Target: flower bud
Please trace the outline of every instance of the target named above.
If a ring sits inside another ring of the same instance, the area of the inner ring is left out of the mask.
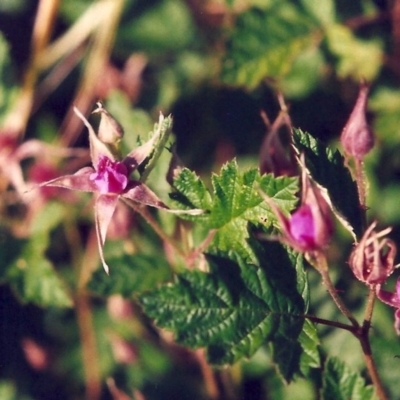
[[[365,83],[363,83],[360,88],[357,100],[352,112],[342,132],[340,141],[346,154],[355,158],[356,160],[361,161],[364,157],[374,146],[374,136],[367,122],[366,117],[367,98],[369,90],[369,86]]]
[[[104,143],[117,148],[118,145],[124,134],[123,128],[119,123],[104,107],[101,102],[97,102],[97,108],[91,113],[95,114],[96,113],[101,115],[100,126],[99,124],[98,135],[99,139]]]
[[[388,239],[383,237],[391,231],[391,227],[379,232],[375,232],[374,229],[378,223],[373,222],[364,234],[361,240],[355,247],[350,255],[349,264],[355,276],[361,281],[370,286],[383,283],[392,273],[395,268],[394,264],[394,260],[396,253],[396,246],[394,242]]]
[[[302,197],[301,204],[297,211],[288,219],[283,214],[271,199],[265,198],[275,214],[280,224],[282,235],[281,240],[299,252],[310,252],[323,250],[328,244],[333,234],[334,226],[331,208],[329,198],[325,189],[320,186],[310,178],[302,160],[300,164],[302,171]]]

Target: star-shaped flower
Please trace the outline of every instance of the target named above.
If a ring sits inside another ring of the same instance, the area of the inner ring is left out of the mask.
[[[89,138],[92,167],[85,167],[70,175],[65,175],[40,184],[41,187],[59,187],[81,191],[92,192],[96,194],[95,207],[95,223],[100,255],[104,270],[109,274],[109,268],[104,258],[103,249],[108,228],[120,197],[137,203],[162,209],[169,209],[156,194],[143,183],[130,177],[132,173],[151,153],[160,134],[160,128],[150,140],[129,153],[124,159],[118,161],[108,146],[97,137],[92,127],[78,109],[74,108],[75,113],[83,121],[89,132]],[[160,116],[159,127],[164,117]]]

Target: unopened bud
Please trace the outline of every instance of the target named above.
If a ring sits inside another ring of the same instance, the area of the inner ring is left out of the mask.
[[[104,107],[101,102],[97,102],[97,107],[92,113],[101,115],[100,125],[98,131],[98,138],[104,143],[113,146],[117,147],[124,134],[123,128],[120,124]]]
[[[374,232],[377,222],[373,222],[364,234],[361,240],[353,250],[350,256],[349,264],[355,276],[361,281],[368,285],[382,284],[391,275],[395,268],[394,261],[396,253],[396,246],[394,242],[384,237],[391,231],[391,227],[379,232]]]
[[[365,83],[363,83],[360,88],[357,100],[352,112],[342,132],[340,140],[346,154],[353,157],[357,160],[361,161],[364,157],[374,146],[374,136],[367,122],[366,118],[367,96],[368,98],[369,86]]]
[[[287,219],[271,199],[265,198],[275,214],[279,222],[282,233],[281,240],[299,252],[311,252],[323,250],[328,244],[333,234],[334,228],[333,218],[329,199],[326,190],[310,179],[303,160],[299,163],[302,169],[302,198],[300,208]]]

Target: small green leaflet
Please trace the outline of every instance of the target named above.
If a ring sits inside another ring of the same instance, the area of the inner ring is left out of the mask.
[[[377,400],[377,398],[374,394],[374,388],[371,386],[366,386],[364,378],[359,374],[350,370],[343,362],[336,358],[331,358],[326,361],[323,376],[322,399],[325,400]]]
[[[195,208],[204,209],[207,213],[196,216],[181,216],[196,222],[200,222],[205,229],[215,229],[216,233],[211,246],[221,251],[234,250],[244,258],[248,257],[255,262],[255,255],[248,242],[249,236],[248,227],[249,223],[257,226],[270,227],[276,220],[275,216],[259,194],[259,189],[275,201],[282,211],[289,214],[298,201],[295,195],[298,191],[298,178],[280,177],[276,178],[270,174],[261,176],[256,168],[240,173],[235,159],[222,167],[219,175],[213,174],[212,179],[212,195],[200,178],[188,169],[183,169],[174,182],[175,193],[170,196],[175,200],[176,207],[186,209]]]
[[[233,363],[244,357],[251,357],[259,347],[267,342],[296,341],[303,324],[304,301],[296,289],[296,274],[294,268],[289,265],[282,265],[278,271],[273,258],[264,253],[260,253],[261,267],[246,263],[232,254],[228,256],[207,255],[211,272],[188,271],[178,275],[174,283],[163,286],[156,290],[143,294],[140,300],[146,314],[155,320],[157,325],[174,332],[178,343],[194,348],[206,347],[209,361],[213,364],[222,364]],[[277,242],[273,245],[285,251]],[[286,279],[286,286],[281,280]]]

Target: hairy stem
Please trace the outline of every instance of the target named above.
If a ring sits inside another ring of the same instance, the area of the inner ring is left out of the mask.
[[[330,295],[338,308],[341,312],[351,323],[354,327],[359,328],[359,324],[352,314],[345,305],[342,300],[337,293],[336,289],[333,284],[330,278],[326,257],[324,254],[319,252],[319,253],[315,255],[316,267],[318,271],[321,275],[323,283],[326,287]]]

